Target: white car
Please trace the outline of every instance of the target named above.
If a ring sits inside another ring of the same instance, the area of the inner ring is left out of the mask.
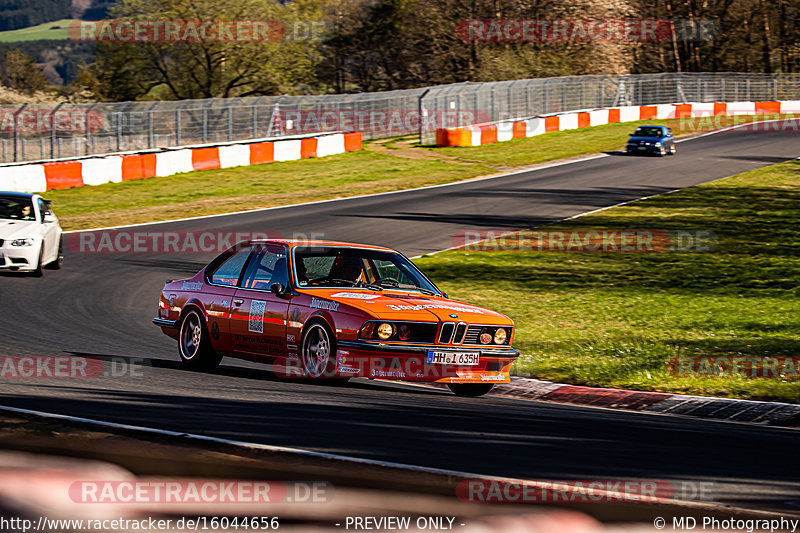
[[[41,276],[44,268],[60,269],[62,264],[61,228],[47,201],[37,194],[13,192],[0,192],[0,269],[31,272],[37,276]]]

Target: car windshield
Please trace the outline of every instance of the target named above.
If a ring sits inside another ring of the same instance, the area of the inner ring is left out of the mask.
[[[35,220],[33,205],[31,200],[27,198],[13,197],[6,197],[0,196],[0,219],[22,220],[31,221]]]
[[[640,127],[634,132],[634,136],[645,137],[662,137],[662,132],[661,128],[653,127]]]
[[[346,287],[360,287],[380,291],[386,289],[411,290],[429,293],[439,294],[438,290],[408,259],[396,252],[346,247],[297,247],[294,251],[295,279],[299,288]]]

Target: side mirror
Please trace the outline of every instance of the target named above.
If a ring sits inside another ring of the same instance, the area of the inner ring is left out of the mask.
[[[633,133],[629,133],[628,136],[632,136],[635,134]]]
[[[278,296],[283,296],[285,292],[285,288],[283,284],[279,283],[275,283],[270,286],[270,292]]]
[[[446,292],[442,292],[442,296],[446,299],[449,299],[449,297],[447,293]]]
[[[55,223],[57,219],[56,218],[53,214],[52,212],[48,212],[44,214],[43,219],[43,223]]]

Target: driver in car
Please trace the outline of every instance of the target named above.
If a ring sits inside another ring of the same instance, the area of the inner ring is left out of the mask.
[[[351,256],[339,256],[329,274],[329,278],[334,279],[340,279],[350,281],[356,283],[361,280],[363,273],[363,266],[361,257]]]

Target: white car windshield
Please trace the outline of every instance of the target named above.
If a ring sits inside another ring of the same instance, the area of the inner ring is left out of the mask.
[[[35,220],[35,216],[32,202],[30,199],[14,197],[6,197],[0,196],[0,219],[22,220],[29,221]]]

